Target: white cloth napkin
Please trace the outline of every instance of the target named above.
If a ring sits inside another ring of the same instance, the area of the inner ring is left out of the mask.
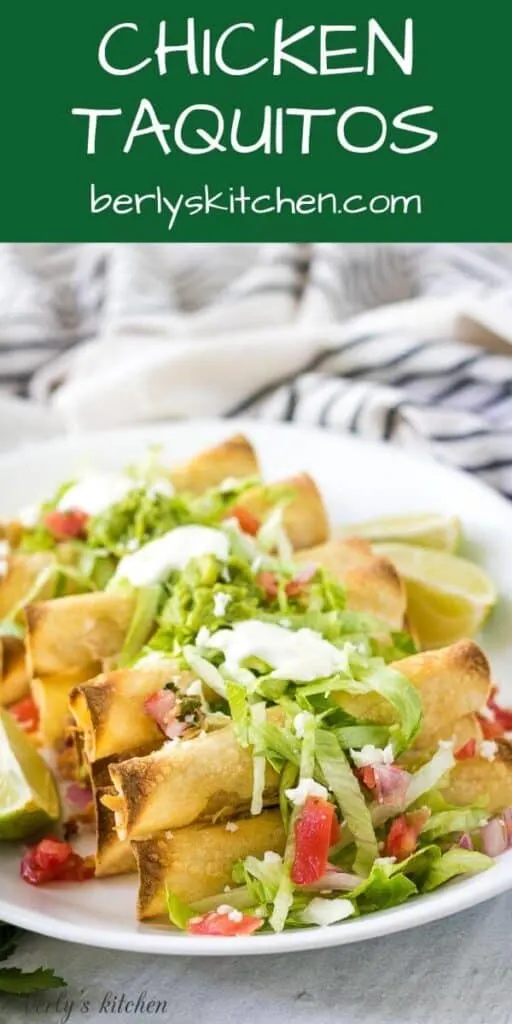
[[[479,475],[508,495],[512,493],[512,249],[489,245],[308,245],[139,245],[95,246],[15,245],[0,247],[0,385],[11,395],[0,404],[0,442],[4,447],[21,437],[62,430],[80,430],[180,417],[243,414],[320,424],[410,446],[427,446],[436,456]],[[12,407],[12,395],[25,396],[26,403]]]

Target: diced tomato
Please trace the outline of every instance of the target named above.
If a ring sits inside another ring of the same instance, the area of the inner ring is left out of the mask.
[[[242,531],[252,536],[256,536],[260,529],[261,523],[259,519],[251,512],[243,506],[235,506],[228,511],[228,516],[233,517],[237,520]]]
[[[376,788],[377,784],[376,776],[374,768],[372,765],[367,765],[357,769],[357,774],[360,780],[367,789],[372,790]]]
[[[77,538],[84,538],[86,535],[86,528],[89,517],[86,513],[79,509],[71,509],[67,511],[52,510],[44,515],[44,524],[57,540],[63,540]]]
[[[22,858],[20,872],[23,879],[33,885],[38,885],[53,881],[83,881],[94,876],[94,861],[92,857],[83,858],[73,850],[69,843],[52,837],[46,837],[37,844],[29,848]]]
[[[263,920],[259,917],[243,914],[240,920],[233,920],[229,913],[220,913],[215,910],[200,917],[193,918],[188,922],[187,930],[190,934],[204,936],[216,936],[229,937],[251,935],[263,925]]]
[[[484,739],[488,740],[497,738],[503,736],[503,727],[495,720],[486,718],[484,715],[478,714],[476,716],[483,733]]]
[[[295,853],[291,873],[292,881],[299,885],[306,885],[317,881],[326,872],[335,810],[332,804],[320,797],[308,796],[295,824]]]
[[[475,738],[470,738],[456,751],[454,755],[456,760],[460,761],[472,758],[476,756],[476,742]]]
[[[32,697],[28,697],[10,706],[9,710],[12,715],[20,726],[27,732],[35,732],[39,724],[39,711]]]
[[[256,583],[264,592],[267,597],[274,598],[278,593],[278,581],[276,575],[270,571],[264,571],[259,573],[256,579]]]
[[[187,723],[178,720],[177,715],[177,697],[175,692],[171,689],[163,689],[153,694],[147,698],[144,703],[145,710],[153,719],[167,738],[172,739],[179,737],[187,730]]]

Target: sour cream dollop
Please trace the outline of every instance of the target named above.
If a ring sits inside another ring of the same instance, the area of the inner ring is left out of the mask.
[[[307,682],[327,677],[338,671],[346,669],[346,657],[344,651],[338,649],[311,629],[303,628],[295,632],[271,623],[264,623],[258,620],[249,620],[244,622],[236,623],[231,630],[222,629],[213,634],[207,641],[206,646],[221,650],[225,655],[225,662],[227,670],[237,671],[246,658],[256,656],[273,667],[272,678],[301,682]]]
[[[229,554],[229,541],[222,531],[208,527],[190,525],[176,528],[142,547],[137,551],[122,558],[117,568],[114,579],[127,579],[134,587],[150,586],[159,582],[166,578],[172,570],[182,570],[192,558],[208,555],[214,555],[221,561],[226,561]]]

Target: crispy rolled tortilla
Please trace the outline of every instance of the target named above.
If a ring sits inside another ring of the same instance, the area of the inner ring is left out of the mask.
[[[330,529],[326,509],[321,495],[313,479],[308,474],[304,473],[279,482],[279,487],[290,488],[291,499],[283,510],[283,525],[295,550],[299,550],[321,544],[328,539]],[[247,491],[241,496],[238,504],[248,509],[258,518],[262,519],[271,512],[273,506],[268,497],[266,487],[263,483]]]
[[[0,706],[8,706],[22,699],[28,692],[30,679],[26,659],[25,645],[23,640],[13,636],[0,637]]]
[[[253,789],[253,762],[251,749],[240,747],[233,726],[229,725],[221,729],[178,743],[167,744],[146,757],[132,759],[110,766],[110,774],[117,796],[107,798],[107,804],[116,814],[116,826],[120,838],[138,839],[169,829],[179,829],[199,820],[213,820],[219,817],[228,818],[249,808]],[[276,803],[280,779],[267,762],[265,779],[264,802],[268,805]],[[280,709],[272,709],[268,716],[272,721],[281,716]]]
[[[120,839],[116,833],[114,814],[103,802],[104,797],[115,795],[115,791],[112,786],[109,771],[111,760],[107,759],[88,765],[89,779],[92,788],[96,830],[95,873],[97,877],[112,876],[136,871],[136,864],[134,855],[129,841]],[[143,748],[133,750],[131,756],[136,757],[146,755],[150,751]]]
[[[404,675],[419,690],[423,711],[422,727],[415,743],[417,749],[429,749],[450,730],[457,720],[480,709],[486,702],[490,687],[490,670],[487,660],[479,647],[473,641],[465,640],[443,649],[417,654],[395,663],[391,666]],[[387,723],[392,720],[393,714],[391,706],[381,698],[373,694],[361,696],[355,696],[339,693],[336,698],[341,706],[356,717]]]
[[[228,814],[247,805],[252,793],[253,769],[250,751],[239,747],[232,727],[173,746],[168,745],[145,758],[135,759],[111,767],[110,774],[118,796],[109,806],[116,811],[116,824],[122,837],[139,838],[167,829],[179,828],[200,818],[214,817],[225,806]],[[488,665],[480,649],[471,640],[440,651],[423,653],[401,661],[394,666],[419,688],[423,709],[422,727],[416,742],[416,749],[430,749],[441,738],[452,735],[456,722],[482,707],[487,697],[490,683]],[[336,697],[341,706],[356,717],[378,722],[392,722],[394,713],[390,704],[374,694],[359,697],[339,692]],[[266,798],[270,803],[275,795],[276,777],[270,773],[267,778]]]
[[[0,523],[0,539],[7,541],[7,542],[11,548],[15,548],[20,544],[24,530],[22,523],[17,520],[7,520]]]
[[[177,491],[199,494],[208,489],[219,485],[227,478],[241,479],[259,475],[259,467],[256,453],[247,438],[240,434],[230,438],[216,446],[201,453],[185,463],[172,468],[170,473],[173,484]]]
[[[334,540],[300,553],[296,556],[299,561],[315,563],[328,569],[346,587],[348,607],[352,610],[373,615],[388,625],[393,630],[399,630],[403,628],[406,609],[406,593],[404,584],[393,565],[385,558],[375,555],[367,542],[358,538],[350,538],[345,540]]]
[[[71,707],[78,726],[86,735],[87,755],[91,761],[116,754],[147,742],[152,733],[157,741],[157,732],[147,721],[143,713],[143,700],[152,691],[151,683],[144,675],[137,677],[126,671],[118,671],[94,681],[90,686],[81,686],[79,695],[72,695]],[[362,589],[356,601],[359,609],[375,614],[379,611],[383,620],[394,628],[400,627],[406,605],[402,585],[394,569],[383,559],[374,557],[365,541],[334,541],[320,547],[303,552],[299,555],[303,561],[317,560],[318,564],[327,566],[341,582],[345,582],[348,573],[361,569],[360,581]],[[125,722],[128,708],[130,716],[130,729],[118,728],[115,721]],[[106,688],[104,695],[98,692],[97,687],[103,684]]]
[[[84,669],[78,669],[64,673],[59,673],[41,678],[36,677],[32,679],[31,686],[33,698],[37,706],[39,715],[39,730],[45,746],[53,747],[59,744],[67,734],[69,714],[68,702],[70,690],[84,680]]]
[[[42,571],[53,565],[55,561],[55,555],[51,552],[25,553],[19,552],[10,555],[7,560],[7,573],[0,578],[0,620],[9,618],[14,608],[22,602],[36,582]],[[40,598],[51,597],[55,588],[55,580],[49,580],[42,589],[40,593]]]
[[[279,810],[268,810],[253,818],[237,819],[235,831],[226,830],[226,825],[192,826],[169,835],[161,835],[133,845],[139,873],[139,885],[137,911],[140,920],[166,914],[166,887],[185,902],[192,903],[223,892],[232,881],[232,871],[235,863],[249,855],[262,857],[268,849],[282,854],[285,842],[285,834]]]
[[[177,664],[171,659],[158,659],[131,669],[121,669],[102,675],[74,689],[70,694],[69,706],[77,727],[82,734],[85,754],[89,762],[93,763],[99,760],[123,754],[127,756],[136,747],[155,748],[163,742],[163,736],[155,722],[144,710],[144,699],[161,688],[168,682],[173,681],[184,687],[193,680],[191,673],[178,673]]]
[[[27,630],[27,642],[33,675],[40,676],[59,674],[78,669],[92,669],[91,675],[97,674],[101,669],[102,661],[119,653],[132,617],[134,604],[133,594],[102,592],[94,592],[30,604],[25,611]]]
[[[478,801],[485,801],[483,811],[484,815],[492,815],[512,805],[512,748],[508,742],[497,740],[498,751],[494,759],[490,760],[479,756],[457,762],[451,772],[448,785],[442,792],[447,802],[463,805],[471,805]]]

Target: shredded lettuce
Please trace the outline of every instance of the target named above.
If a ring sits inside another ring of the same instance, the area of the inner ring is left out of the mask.
[[[426,793],[436,787],[444,776],[452,769],[455,764],[452,746],[441,746],[430,761],[413,774],[409,786],[406,796],[406,806],[410,806]]]
[[[288,914],[293,905],[294,899],[294,887],[290,877],[291,861],[285,854],[279,886],[274,900],[273,909],[269,919],[269,923],[272,929],[276,932],[281,932],[284,928],[287,920]]]
[[[384,806],[374,806],[372,813],[374,824],[380,826],[400,812],[421,801],[424,806],[423,796],[434,789],[455,764],[455,760],[451,745],[441,746],[432,759],[417,770],[412,776],[402,805],[397,807]]]
[[[324,729],[318,729],[316,739],[316,760],[322,776],[329,789],[333,794],[340,808],[343,817],[356,845],[356,855],[353,868],[356,873],[367,875],[374,861],[378,856],[378,845],[369,808],[366,803],[358,782],[336,737]]]
[[[279,804],[285,830],[288,832],[289,828],[290,814],[290,805],[286,794],[286,790],[294,788],[296,784],[298,776],[298,769],[296,763],[288,762],[283,768],[280,779],[279,796]]]
[[[184,902],[177,896],[170,889],[166,887],[166,901],[167,909],[170,921],[180,930],[186,930],[189,922],[198,913],[192,907]]]

